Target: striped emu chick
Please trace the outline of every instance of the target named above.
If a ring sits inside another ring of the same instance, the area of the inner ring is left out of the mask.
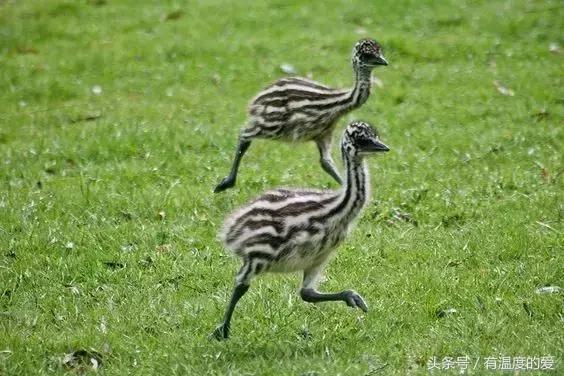
[[[371,72],[375,66],[388,64],[382,53],[380,45],[375,40],[363,39],[355,44],[352,55],[352,64],[355,74],[355,82],[353,88],[348,90],[332,89],[314,81],[296,77],[279,80],[258,94],[252,101],[249,107],[246,125],[240,134],[237,151],[229,174],[215,187],[214,192],[220,192],[235,185],[239,165],[242,158],[249,147],[252,139],[259,138],[286,141],[314,141],[317,145],[320,155],[320,161],[322,168],[338,182],[342,182],[331,156],[331,143],[333,130],[340,117],[365,103],[370,94]]]
[[[215,330],[213,334],[217,339],[228,339],[231,317],[236,304],[249,288],[251,279],[256,275],[267,272],[286,272],[303,271],[303,281],[300,293],[302,299],[308,302],[337,301],[344,301],[347,305],[367,311],[367,307],[361,296],[353,291],[347,290],[336,293],[321,293],[316,290],[316,282],[337,245],[343,241],[351,225],[358,216],[369,197],[369,185],[367,169],[363,160],[365,155],[390,150],[379,139],[374,129],[364,122],[352,122],[346,129],[343,136],[341,146],[343,160],[346,168],[345,184],[338,191],[297,190],[279,189],[267,192],[250,203],[236,211],[226,219],[220,238],[226,247],[242,259],[243,265],[236,277],[235,287],[222,323]]]

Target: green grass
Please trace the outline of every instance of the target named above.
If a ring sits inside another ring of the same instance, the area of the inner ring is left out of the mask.
[[[155,374],[311,375],[428,374],[429,358],[466,355],[479,364],[470,374],[492,374],[481,364],[487,356],[553,356],[562,372],[564,302],[562,293],[537,295],[535,289],[549,284],[564,287],[563,118],[564,113],[563,52],[550,52],[549,45],[563,46],[564,9],[560,1],[336,1],[313,2],[149,1],[7,1],[0,4],[0,375],[83,372],[63,365],[64,355],[83,348],[101,354],[100,375]],[[225,252],[214,236],[225,214],[266,189],[279,186],[337,187],[318,165],[315,146],[255,142],[243,162],[237,188],[215,196],[211,189],[227,172],[248,101],[261,88],[282,75],[280,64],[294,64],[298,73],[340,88],[352,83],[349,55],[354,42],[364,35],[380,40],[391,65],[374,71],[383,84],[363,107],[340,122],[337,138],[347,120],[362,118],[376,125],[392,152],[371,161],[373,200],[327,270],[326,292],[350,287],[360,291],[371,307],[366,315],[340,304],[309,305],[297,297],[300,275],[269,275],[257,279],[235,312],[231,341],[220,343],[206,339],[223,314],[239,262]],[[498,81],[515,92],[514,96],[501,95],[492,81]],[[439,318],[436,311],[455,307],[457,313]]]

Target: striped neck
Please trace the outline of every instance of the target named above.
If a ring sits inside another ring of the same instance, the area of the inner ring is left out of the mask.
[[[358,66],[354,65],[355,77],[355,85],[350,93],[350,108],[357,108],[364,104],[368,98],[370,94],[371,80],[371,74],[372,68],[364,66]]]
[[[338,197],[334,205],[327,214],[326,219],[331,218],[341,223],[350,223],[357,217],[367,200],[369,195],[368,185],[369,183],[368,175],[364,159],[358,156],[351,156],[342,149],[343,159],[346,171],[346,178],[342,189],[337,193]]]
[[[366,202],[368,197],[368,172],[363,158],[358,156],[351,156],[347,153],[343,153],[344,166],[347,172],[346,179],[344,183],[344,192],[341,193],[341,199],[346,203],[345,208],[345,217],[350,221],[356,217]]]

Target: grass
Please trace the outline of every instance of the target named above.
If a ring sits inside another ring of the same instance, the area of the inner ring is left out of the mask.
[[[556,362],[554,374],[562,370],[564,303],[562,293],[536,294],[535,289],[548,285],[564,286],[562,152],[564,103],[562,45],[564,9],[559,1],[332,1],[304,3],[297,1],[244,2],[216,1],[46,1],[0,1],[0,375],[90,372],[87,363],[65,364],[65,355],[83,349],[101,361],[99,374],[368,375],[427,374],[431,358],[469,356],[472,374],[494,374],[484,368],[485,357],[552,356]],[[336,187],[318,165],[315,146],[255,142],[243,162],[237,188],[215,196],[211,190],[228,169],[247,102],[261,88],[282,75],[280,64],[292,64],[298,73],[341,88],[352,83],[349,55],[354,42],[362,36],[373,36],[383,44],[390,65],[374,72],[383,83],[364,106],[340,122],[338,134],[352,118],[366,119],[378,127],[391,152],[371,161],[373,200],[328,268],[324,291],[353,287],[365,297],[371,309],[366,316],[341,304],[306,305],[298,298],[299,275],[259,277],[235,312],[231,341],[219,343],[206,339],[223,314],[239,262],[223,251],[215,236],[225,214],[262,191],[275,186]],[[514,91],[514,96],[501,94],[494,81]],[[458,312],[442,317],[436,313],[451,308]]]

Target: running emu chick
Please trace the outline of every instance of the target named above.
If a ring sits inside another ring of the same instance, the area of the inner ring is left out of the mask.
[[[267,272],[286,272],[303,271],[303,279],[300,296],[306,302],[341,301],[352,307],[358,307],[366,312],[367,306],[361,296],[353,291],[347,290],[336,293],[321,293],[316,290],[317,280],[337,245],[343,241],[352,223],[358,216],[369,197],[369,185],[367,169],[363,160],[366,155],[390,150],[380,141],[374,129],[364,122],[352,122],[345,130],[341,144],[342,157],[346,168],[346,178],[343,187],[336,191],[296,190],[279,189],[267,192],[250,203],[236,211],[226,219],[220,237],[226,247],[243,259],[243,265],[236,277],[236,283],[222,323],[215,329],[213,336],[219,340],[228,338],[231,318],[235,307],[240,298],[246,293],[254,276]]]
[[[333,89],[316,82],[297,77],[287,78],[279,80],[258,94],[252,101],[248,110],[249,114],[246,126],[240,133],[237,151],[229,174],[215,187],[214,192],[220,192],[235,185],[239,164],[254,138],[273,139],[284,141],[314,141],[317,145],[320,155],[320,162],[323,169],[339,183],[343,183],[331,156],[331,147],[332,133],[339,118],[345,114],[365,103],[370,94],[371,72],[377,65],[389,65],[382,53],[381,47],[375,40],[363,39],[355,44],[352,55],[352,64],[355,74],[355,83],[353,88],[348,90]]]

